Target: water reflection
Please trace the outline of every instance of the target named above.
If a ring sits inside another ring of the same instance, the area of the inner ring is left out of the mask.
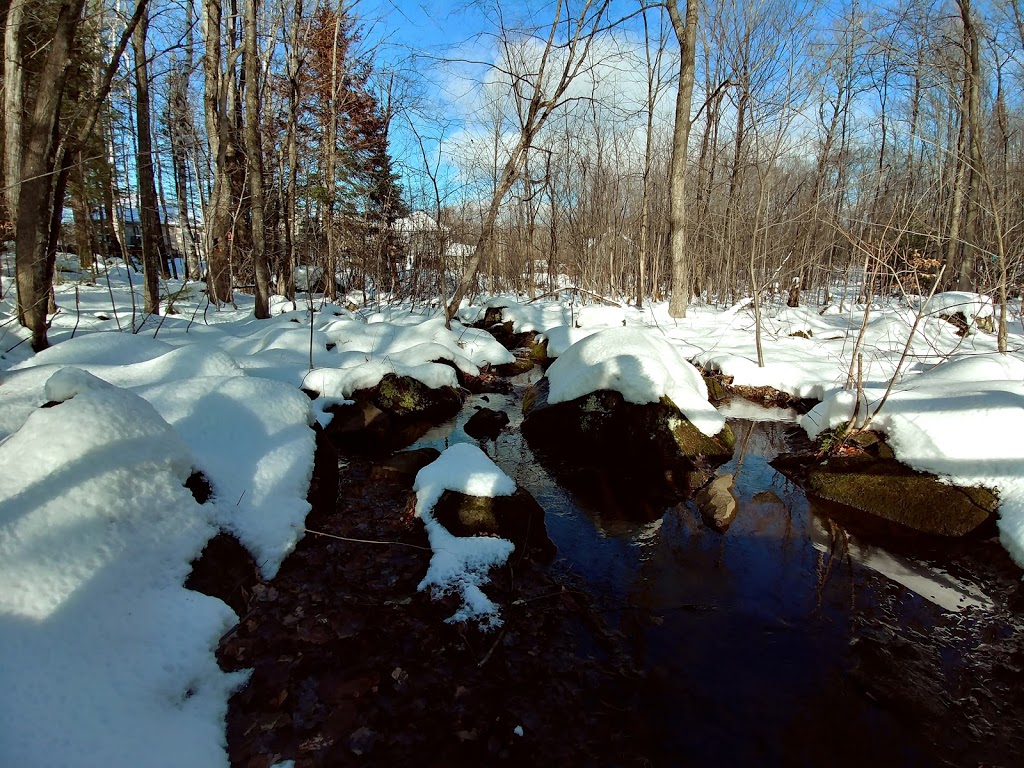
[[[987,611],[993,603],[979,588],[932,565],[851,540],[839,526],[817,515],[802,492],[767,463],[791,445],[793,418],[772,409],[770,421],[730,420],[737,438],[735,457],[718,472],[732,474],[739,512],[725,535],[706,526],[692,500],[670,503],[644,495],[644,488],[616,489],[600,475],[567,487],[538,462],[520,434],[519,392],[476,403],[508,410],[513,423],[496,441],[481,444],[495,462],[546,509],[548,531],[559,550],[559,564],[583,578],[604,604],[607,617],[629,637],[637,662],[648,670],[653,684],[647,713],[658,737],[650,756],[657,765],[688,765],[712,761],[726,765],[933,765],[946,761],[942,746],[907,720],[907,711],[879,705],[851,671],[864,669],[865,626],[893,638],[909,627],[920,637],[944,644],[950,610]],[[426,435],[419,443],[443,448],[452,442],[469,441],[460,426],[472,412],[472,403],[458,418]],[[946,645],[938,645],[947,673],[965,662]],[[871,673],[898,680],[902,673],[899,659]]]
[[[972,608],[991,609],[994,602],[978,587],[957,579],[938,568],[924,566],[920,563],[890,553],[879,547],[863,543],[839,528],[815,516],[811,521],[810,535],[815,548],[822,552],[829,552],[834,559],[836,552],[847,556],[860,565],[875,571],[900,584],[946,611],[957,612]]]

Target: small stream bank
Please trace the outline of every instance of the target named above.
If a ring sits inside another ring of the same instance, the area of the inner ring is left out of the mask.
[[[411,516],[411,479],[382,478],[369,458],[342,455],[337,506],[313,510],[306,527],[329,535],[308,534],[272,582],[252,590],[245,618],[221,645],[220,658],[226,668],[254,668],[252,680],[231,702],[228,732],[232,765],[267,768],[280,759],[295,759],[298,766],[441,764],[474,765],[858,765],[1016,765],[1024,743],[1024,648],[1019,574],[995,541],[975,540],[951,544],[893,539],[883,548],[858,540],[770,466],[772,457],[799,446],[791,412],[735,402],[724,407],[737,437],[736,456],[718,474],[731,474],[740,512],[725,535],[706,527],[693,501],[671,504],[615,482],[612,473],[575,473],[571,491],[537,460],[519,432],[522,393],[537,371],[517,378],[510,394],[473,395],[456,417],[423,433],[413,448],[474,441],[461,428],[479,405],[506,411],[511,425],[494,441],[478,442],[498,465],[543,506],[558,556],[550,568],[519,560],[494,573],[490,594],[501,605],[506,626],[492,635],[444,622],[455,606],[433,601],[416,589],[430,558],[421,526]]]
[[[645,755],[655,764],[818,765],[826,754],[831,765],[1016,765],[1024,745],[1024,599],[1018,570],[995,539],[943,542],[919,537],[886,537],[879,547],[848,533],[837,508],[811,501],[768,464],[776,455],[802,447],[793,413],[735,400],[724,409],[737,436],[736,456],[717,473],[732,474],[740,512],[725,535],[706,526],[692,501],[672,506],[616,486],[609,474],[594,473],[568,490],[535,457],[518,431],[524,376],[511,394],[473,398],[458,417],[426,434],[417,444],[438,447],[469,439],[460,428],[476,404],[506,410],[511,427],[495,441],[481,444],[495,462],[546,509],[548,532],[560,551],[554,567],[582,579],[611,623],[627,637],[632,658],[653,685],[644,695],[644,718],[654,731]]]

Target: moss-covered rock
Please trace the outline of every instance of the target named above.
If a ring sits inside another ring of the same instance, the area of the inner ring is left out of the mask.
[[[528,346],[530,353],[530,357],[537,362],[543,362],[548,360],[548,343],[546,339],[538,342],[535,337]]]
[[[500,376],[509,377],[513,377],[530,371],[535,367],[535,363],[530,357],[520,357],[517,355],[515,361],[510,363],[494,366],[493,371]]]
[[[462,395],[452,387],[431,388],[414,378],[388,373],[372,391],[369,400],[381,410],[396,417],[430,417],[447,418],[458,411],[462,403]]]
[[[713,376],[704,375],[704,380],[708,390],[708,398],[711,403],[720,403],[728,398],[729,394],[725,386],[721,380]]]
[[[662,424],[667,425],[671,432],[675,446],[684,456],[691,458],[701,456],[715,459],[728,460],[732,456],[735,444],[735,436],[727,422],[719,433],[713,436],[706,435],[694,426],[678,409],[670,399],[664,397],[659,405],[662,407],[650,410],[649,424],[656,433],[660,433]]]
[[[934,476],[917,472],[893,459],[861,454],[828,458],[811,465],[806,470],[805,488],[809,494],[900,524],[918,532],[950,537],[966,535],[988,521],[997,508],[999,499],[986,488],[964,488],[942,483]]]
[[[444,491],[431,512],[436,520],[456,536],[496,535],[509,540],[515,545],[516,551],[546,562],[552,560],[557,550],[547,534],[543,510],[530,494],[519,488],[511,496],[485,497],[471,496],[449,490]]]

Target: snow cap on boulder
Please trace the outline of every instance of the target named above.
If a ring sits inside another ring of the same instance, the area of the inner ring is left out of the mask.
[[[549,404],[571,401],[597,391],[607,390],[620,392],[627,402],[638,404],[656,403],[666,396],[704,435],[717,435],[725,425],[725,419],[708,401],[707,387],[699,371],[689,363],[672,343],[658,334],[641,328],[619,327],[601,331],[574,344],[551,365],[547,372],[550,383]]]

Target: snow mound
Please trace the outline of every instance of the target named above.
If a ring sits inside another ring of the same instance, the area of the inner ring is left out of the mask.
[[[597,333],[601,329],[589,328],[585,329],[562,325],[553,327],[540,336],[538,340],[547,342],[547,357],[556,358],[561,356],[574,344]]]
[[[456,342],[466,357],[479,367],[486,365],[501,365],[515,362],[515,356],[498,342],[494,338],[491,334],[484,330],[466,327],[456,323],[452,323],[452,331],[456,338]]]
[[[433,508],[446,489],[472,496],[492,497],[513,495],[516,484],[503,472],[475,445],[460,443],[445,450],[437,460],[423,468],[417,475],[414,486],[417,498],[415,514],[423,520],[433,554],[427,573],[419,586],[420,591],[430,589],[433,595],[458,594],[462,600],[462,605],[448,622],[479,621],[482,628],[493,628],[501,625],[498,608],[481,590],[491,567],[503,565],[515,547],[509,540],[490,537],[455,537],[431,515]]]
[[[55,408],[35,411],[18,431],[0,445],[0,624],[0,642],[4,656],[0,718],[5,724],[0,746],[0,765],[23,766],[173,765],[226,765],[224,725],[228,698],[246,675],[221,673],[213,653],[219,637],[237,620],[231,610],[218,600],[182,588],[192,560],[216,529],[183,484],[191,472],[192,458],[188,447],[147,401],[83,373],[67,371],[51,387],[73,398]]]
[[[362,353],[346,353],[337,360],[336,367],[314,369],[302,377],[302,386],[327,398],[347,399],[355,392],[376,387],[387,374],[410,377],[433,389],[444,387],[458,387],[458,380],[454,369],[447,365],[430,362],[419,364],[404,364],[398,358],[385,361],[367,361]]]
[[[621,307],[602,305],[587,305],[579,308],[576,313],[575,324],[581,328],[606,328],[619,327],[625,325],[625,310]]]
[[[236,376],[231,378],[205,377],[144,388],[137,390],[172,425],[191,448],[196,464],[210,481],[214,491],[216,519],[220,526],[233,533],[254,557],[264,578],[272,578],[302,535],[310,504],[304,499],[312,476],[315,436],[309,425],[312,417],[308,398],[295,388],[277,382],[251,377]]]
[[[522,304],[509,297],[495,297],[482,306],[462,308],[459,312],[459,319],[466,323],[475,323],[483,320],[488,309],[502,309],[502,322],[511,322],[514,334],[534,331],[542,333],[554,327],[570,324],[569,310],[559,302],[541,302]]]
[[[168,344],[148,336],[116,332],[97,332],[76,337],[51,346],[25,361],[11,367],[11,370],[53,364],[91,364],[124,365],[151,360],[168,352],[173,348]]]
[[[935,293],[927,303],[926,314],[934,316],[961,313],[970,321],[985,317],[992,316],[994,312],[992,299],[987,296],[971,292],[955,291]],[[921,299],[922,305],[925,299]]]
[[[574,344],[551,365],[547,372],[550,383],[549,402],[553,404],[570,401],[599,390],[619,391],[628,403],[643,404],[658,402],[663,397],[668,397],[699,430],[710,437],[719,433],[725,425],[725,418],[709,403],[706,384],[697,369],[687,361],[673,344],[663,337],[645,329],[621,327],[601,331]]]

